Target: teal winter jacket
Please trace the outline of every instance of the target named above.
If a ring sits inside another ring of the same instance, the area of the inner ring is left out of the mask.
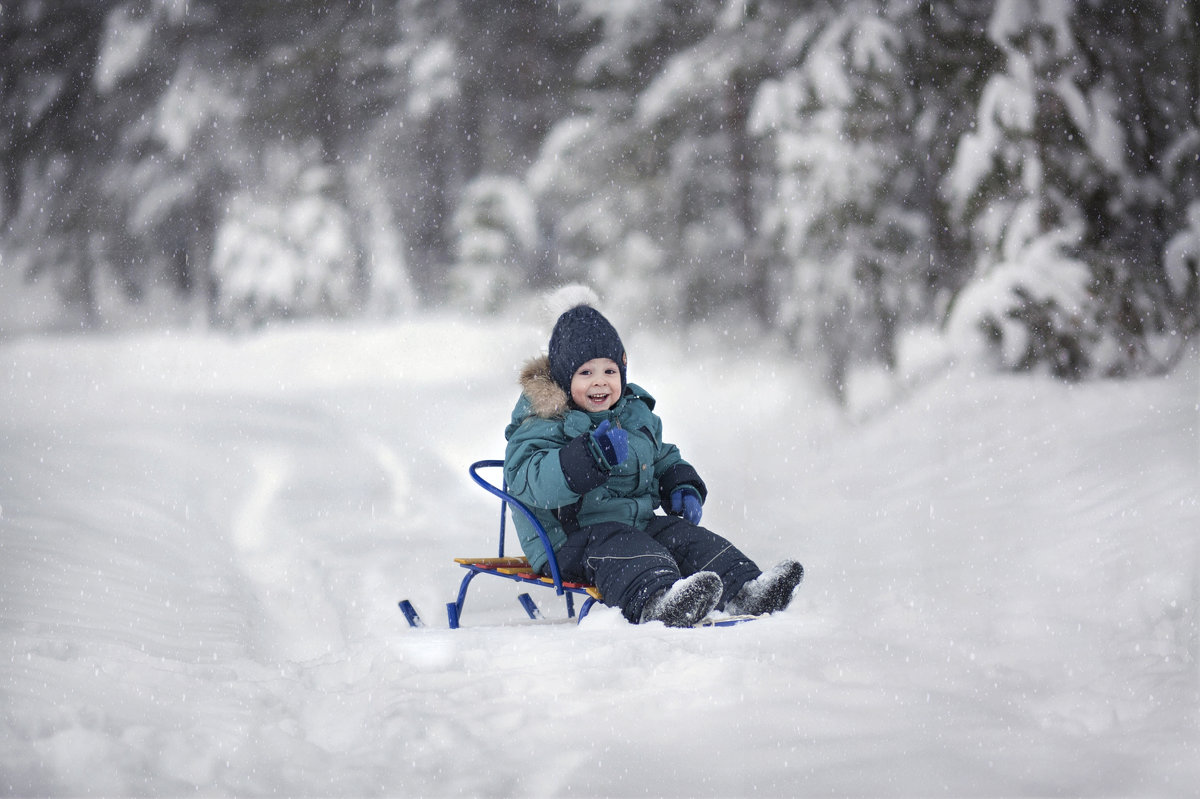
[[[683,459],[675,445],[663,442],[661,419],[652,412],[656,401],[641,388],[630,383],[617,403],[608,412],[588,413],[571,406],[567,394],[551,379],[548,358],[543,356],[528,363],[521,373],[522,392],[505,433],[507,443],[504,471],[510,493],[527,506],[543,525],[556,551],[566,540],[566,534],[578,528],[612,521],[644,529],[659,506],[668,505],[671,492],[680,485],[691,485],[704,499],[707,490],[695,470]],[[589,434],[606,418],[629,433],[629,457],[610,469],[592,454]],[[518,512],[512,515],[523,550],[533,569],[541,571],[548,558],[533,526]]]

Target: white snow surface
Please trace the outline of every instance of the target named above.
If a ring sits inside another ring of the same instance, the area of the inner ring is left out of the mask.
[[[446,629],[445,609],[463,576],[452,557],[493,555],[499,505],[467,478],[472,460],[500,456],[521,362],[545,346],[542,324],[429,315],[381,327],[294,326],[233,339],[186,333],[13,339],[0,345],[0,795],[581,796],[1191,796],[1200,782],[1200,395],[1196,352],[1169,378],[1067,385],[1044,378],[945,369],[858,414],[836,413],[810,389],[802,371],[771,347],[629,330],[630,377],[656,395],[667,434],[707,479],[711,493],[703,519],[765,567],[786,556],[803,560],[808,573],[790,610],[739,627],[692,630],[628,625],[616,610],[599,606],[577,627],[550,590],[533,590],[547,620],[529,622],[516,600],[517,584],[481,576],[468,594],[461,630]],[[412,599],[429,626],[410,630],[395,605]]]

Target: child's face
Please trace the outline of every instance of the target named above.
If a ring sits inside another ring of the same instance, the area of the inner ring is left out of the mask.
[[[582,364],[573,376],[571,384],[571,398],[579,408],[589,412],[598,412],[610,409],[620,397],[621,389],[621,378],[618,365],[613,360],[606,358],[596,358]]]

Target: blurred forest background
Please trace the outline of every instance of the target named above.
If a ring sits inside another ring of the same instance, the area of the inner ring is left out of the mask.
[[[58,328],[111,329],[132,324],[243,329],[283,318],[386,318],[444,306],[494,314],[566,282],[588,282],[611,304],[680,326],[747,318],[818,365],[835,394],[855,363],[892,364],[901,330],[920,324],[972,339],[1003,368],[1047,370],[1071,379],[1162,372],[1200,324],[1200,6],[1195,0],[572,0],[3,0],[0,4],[0,301],[9,331],[45,322],[48,303]]]

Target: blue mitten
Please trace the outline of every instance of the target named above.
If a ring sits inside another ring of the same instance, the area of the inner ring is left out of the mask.
[[[610,420],[606,419],[591,434],[605,462],[601,465],[611,468],[623,462],[629,455],[628,434],[623,428],[613,426]]]
[[[679,515],[694,525],[698,525],[702,517],[702,501],[698,491],[689,485],[684,485],[675,489],[672,493],[670,499],[671,506],[670,511],[673,515]]]

